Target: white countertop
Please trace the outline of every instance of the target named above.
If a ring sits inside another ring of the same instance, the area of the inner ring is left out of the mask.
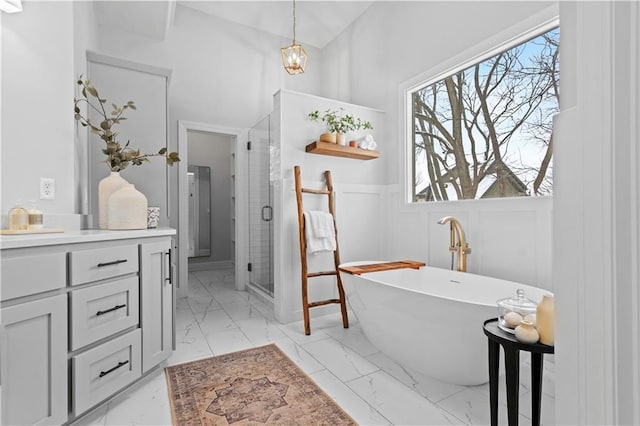
[[[151,229],[114,231],[97,229],[66,231],[62,233],[36,234],[20,235],[0,235],[0,249],[6,249],[45,246],[89,242],[151,237],[160,236],[170,236],[176,234],[176,229],[166,227]]]

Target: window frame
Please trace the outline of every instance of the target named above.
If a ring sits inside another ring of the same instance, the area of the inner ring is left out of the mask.
[[[414,135],[414,126],[412,100],[414,93],[449,76],[476,64],[484,61],[500,53],[526,42],[555,28],[560,28],[560,21],[556,11],[553,17],[545,19],[535,16],[530,19],[513,26],[471,47],[447,61],[441,63],[418,75],[400,86],[400,98],[401,106],[399,110],[401,124],[400,133],[403,148],[402,163],[400,167],[403,205],[408,206],[415,206],[445,203],[473,202],[492,201],[519,198],[533,199],[554,197],[552,195],[531,197],[506,197],[486,199],[433,201],[428,203],[413,202],[413,175],[415,166],[413,141]]]

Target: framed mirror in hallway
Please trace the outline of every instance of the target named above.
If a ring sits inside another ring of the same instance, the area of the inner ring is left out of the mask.
[[[202,166],[188,165],[188,172],[189,194],[189,224],[188,228],[189,236],[188,257],[207,257],[211,256],[211,227],[212,223],[211,210],[211,197],[212,193],[211,176],[211,168],[207,166]]]

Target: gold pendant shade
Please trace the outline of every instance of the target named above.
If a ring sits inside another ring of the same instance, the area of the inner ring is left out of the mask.
[[[307,59],[307,55],[305,49],[301,45],[297,44],[293,44],[286,47],[281,48],[281,52],[283,65],[288,74],[293,75],[304,73],[306,65]]]
[[[281,53],[283,65],[288,74],[293,75],[301,74],[305,72],[307,58],[307,54],[304,48],[300,44],[296,44],[296,11],[295,0],[293,0],[293,40],[291,45],[286,47],[281,48]]]

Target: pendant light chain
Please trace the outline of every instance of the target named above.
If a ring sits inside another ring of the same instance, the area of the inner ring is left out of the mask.
[[[296,43],[296,4],[295,0],[293,0],[293,45],[297,44]]]

